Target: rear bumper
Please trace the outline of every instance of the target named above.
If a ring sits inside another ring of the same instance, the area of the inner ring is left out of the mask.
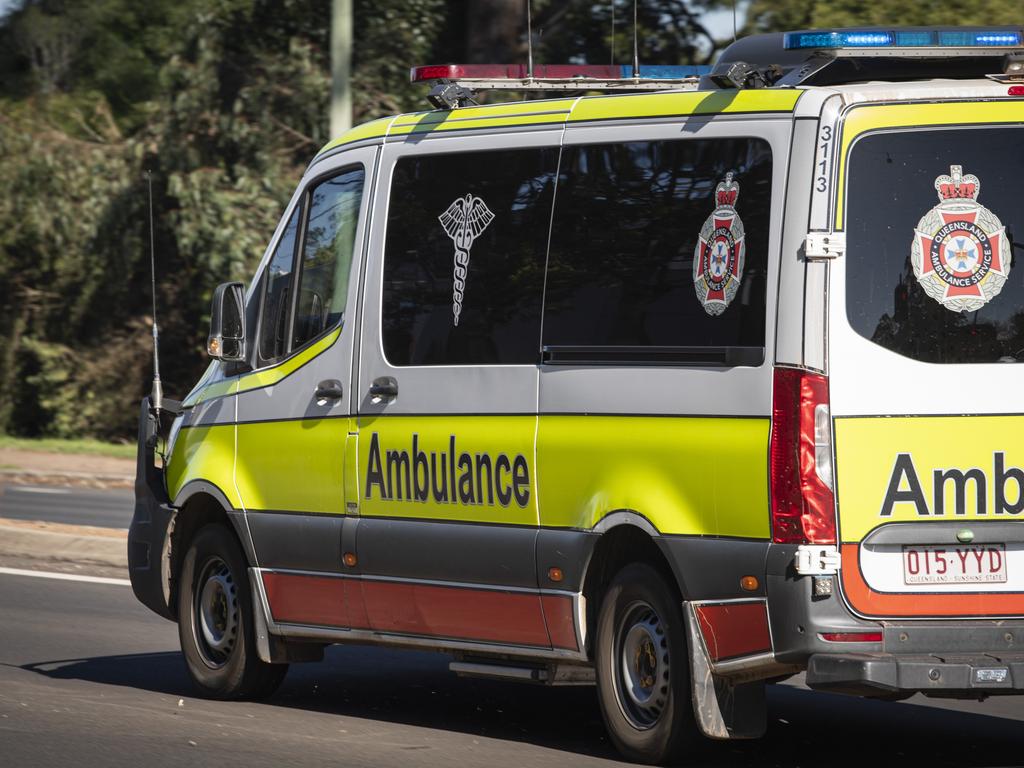
[[[128,560],[130,581],[137,599],[156,613],[168,619],[175,620],[175,613],[170,605],[169,553],[169,537],[176,510],[172,507],[165,488],[163,471],[154,464],[154,448],[158,425],[149,408],[149,398],[144,398],[141,404],[138,439],[137,470],[135,486],[135,508],[128,536]]]
[[[767,560],[767,590],[774,655],[777,662],[807,668],[807,685],[814,689],[868,696],[920,692],[936,696],[970,697],[1024,692],[1024,618],[1010,620],[960,619],[929,620],[866,620],[852,614],[839,590],[839,579],[835,576],[831,595],[814,594],[814,577],[798,575],[793,566],[795,546],[771,545]],[[824,639],[832,633],[847,634],[869,633],[881,639],[877,641],[851,642]]]
[[[810,657],[806,677],[806,684],[813,689],[867,696],[903,692],[921,692],[932,696],[977,697],[991,695],[1024,693],[1024,654],[920,655],[881,653],[849,653],[845,654],[815,654]]]

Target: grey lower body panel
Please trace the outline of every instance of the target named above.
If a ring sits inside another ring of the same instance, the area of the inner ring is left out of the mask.
[[[334,573],[343,571],[343,529],[346,524],[354,525],[356,520],[340,515],[291,513],[263,511],[251,511],[246,513],[246,518],[251,535],[257,561],[264,567],[283,569],[293,569]]]
[[[409,519],[377,518],[367,516],[359,518],[356,540],[360,574],[371,576],[378,575],[392,578],[496,585],[519,588],[537,589],[536,555],[537,527],[511,526]]]
[[[665,556],[674,572],[683,595],[689,600],[723,600],[764,597],[763,575],[765,568],[765,560],[769,545],[769,541],[689,536],[666,536],[657,537],[656,542]],[[741,589],[740,578],[747,575],[757,576],[759,587],[752,591]]]
[[[811,655],[817,653],[836,653],[883,650],[882,643],[846,643],[825,641],[820,634],[829,632],[850,633],[882,631],[879,623],[862,620],[850,614],[837,591],[830,595],[817,596],[813,594],[814,577],[797,575],[793,566],[796,550],[796,546],[771,544],[766,563],[766,581],[771,631],[776,658],[782,663],[804,666]]]

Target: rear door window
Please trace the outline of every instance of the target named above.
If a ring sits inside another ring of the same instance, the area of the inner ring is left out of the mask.
[[[761,363],[765,338],[767,254],[771,207],[772,154],[767,142],[756,137],[632,142],[565,147],[562,160],[552,229],[544,313],[543,344],[547,362]]]
[[[1016,125],[978,128],[952,128],[871,134],[858,140],[850,152],[847,197],[846,307],[848,320],[856,333],[898,354],[928,363],[956,364],[1024,361],[1024,268],[1019,262],[1024,244],[1024,205],[1020,205],[1024,175],[1024,128]]]

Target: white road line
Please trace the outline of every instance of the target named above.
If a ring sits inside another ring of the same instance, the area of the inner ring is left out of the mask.
[[[0,567],[0,574],[35,577],[80,582],[126,586],[130,586],[131,582],[126,579],[122,579],[103,577],[99,577],[62,573]]]
[[[10,486],[10,491],[15,492],[30,493],[53,494],[68,494],[72,492],[69,489],[61,488],[51,488],[27,486]]]

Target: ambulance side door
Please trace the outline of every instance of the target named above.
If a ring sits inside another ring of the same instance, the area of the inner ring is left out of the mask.
[[[546,242],[553,197],[561,131],[546,130],[529,133],[410,140],[385,146],[371,242],[364,307],[358,397],[360,512],[357,546],[368,624],[376,631],[515,645],[549,646],[534,567],[538,517],[534,453],[541,303]]]

